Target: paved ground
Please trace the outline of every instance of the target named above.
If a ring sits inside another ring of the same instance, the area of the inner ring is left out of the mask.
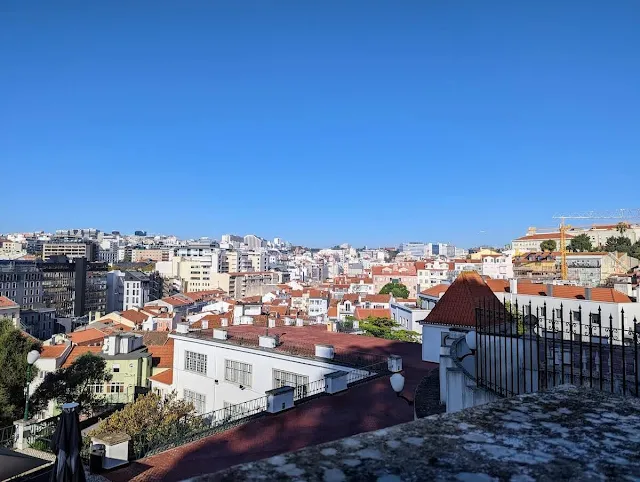
[[[104,475],[114,482],[135,481],[176,481],[213,472],[238,464],[253,461],[364,432],[382,428],[413,420],[413,408],[404,401],[396,397],[390,386],[388,376],[353,387],[338,395],[322,397],[297,406],[292,410],[279,414],[265,416],[246,424],[187,445],[135,462],[124,468]],[[354,350],[362,351],[362,343],[372,344],[366,350],[388,354],[402,355],[406,378],[405,393],[411,398],[416,387],[421,379],[438,365],[421,361],[421,345],[395,342],[351,335],[339,335],[341,343],[346,349],[348,341],[354,340]]]

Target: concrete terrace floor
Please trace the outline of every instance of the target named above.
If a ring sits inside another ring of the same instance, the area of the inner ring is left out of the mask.
[[[365,432],[372,431],[410,421],[414,418],[413,408],[397,397],[390,386],[389,377],[385,376],[353,387],[342,393],[331,396],[323,396],[298,405],[293,409],[279,414],[265,415],[248,423],[183,446],[143,459],[133,462],[128,466],[104,475],[113,482],[138,481],[176,481],[221,470],[232,466],[262,459]],[[397,342],[355,335],[331,333],[316,333],[323,343],[331,342],[337,349],[359,351],[382,354],[396,354],[402,356],[404,372],[406,378],[405,393],[410,399],[421,379],[438,366],[421,360],[421,344]],[[314,335],[309,337],[308,343],[319,342]]]

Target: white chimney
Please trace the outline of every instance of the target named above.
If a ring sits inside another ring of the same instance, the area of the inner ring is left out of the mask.
[[[225,330],[218,329],[214,329],[213,332],[213,337],[214,339],[223,340],[227,340],[228,338],[228,332]]]
[[[510,279],[509,281],[510,293],[513,294],[518,294],[518,283],[517,279]]]
[[[188,334],[189,332],[189,327],[188,323],[179,322],[178,324],[177,322],[176,332],[182,334]]]
[[[227,327],[228,325],[228,319],[226,318],[221,318],[221,326],[223,327]]]
[[[315,347],[315,356],[317,357],[329,359],[333,359],[334,357],[334,347],[331,345],[320,344],[316,344]]]
[[[276,320],[273,318],[269,318],[268,321],[268,327],[271,328],[275,328],[276,326]]]
[[[204,319],[202,319],[201,322],[202,329],[208,329],[208,320]]]
[[[276,342],[276,338],[272,336],[260,336],[259,339],[259,346],[265,348],[275,348],[277,343]]]
[[[303,319],[299,318],[297,318],[296,321],[296,326],[300,327],[305,325],[304,324],[304,323]]]

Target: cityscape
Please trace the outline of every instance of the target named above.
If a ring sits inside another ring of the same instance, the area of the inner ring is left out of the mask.
[[[617,2],[285,2],[59,2],[5,0],[0,9],[0,91],[4,94],[0,118],[0,170],[4,197],[0,206],[0,481],[59,482],[258,482],[443,481],[474,482],[640,481],[640,208],[634,199],[640,139],[639,2]]]

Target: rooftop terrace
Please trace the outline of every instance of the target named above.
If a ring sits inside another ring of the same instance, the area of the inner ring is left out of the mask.
[[[549,392],[519,396],[448,415],[439,415],[261,460],[238,466],[192,480],[221,482],[241,480],[287,480],[324,481],[368,480],[383,482],[410,481],[507,481],[512,482],[545,481],[640,480],[640,400],[616,396],[583,388],[561,386]]]

